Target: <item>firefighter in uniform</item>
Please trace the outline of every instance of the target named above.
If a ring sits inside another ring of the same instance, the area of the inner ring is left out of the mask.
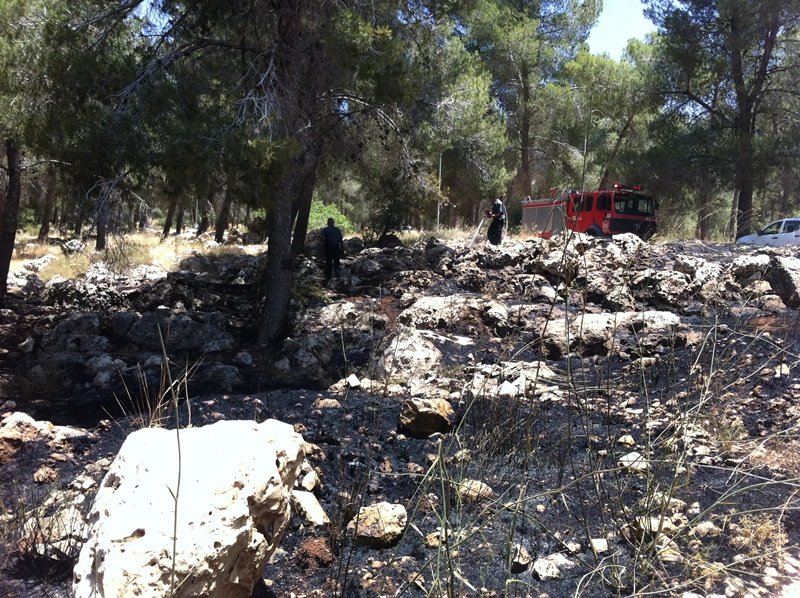
[[[488,229],[487,236],[490,243],[494,245],[500,245],[506,220],[506,211],[501,199],[496,197],[490,209],[486,211],[486,216],[492,220]]]

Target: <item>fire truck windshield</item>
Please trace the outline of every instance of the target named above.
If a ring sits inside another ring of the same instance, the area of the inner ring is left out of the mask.
[[[655,205],[651,197],[634,194],[616,194],[614,200],[615,210],[617,214],[624,215],[649,216],[655,216]]]

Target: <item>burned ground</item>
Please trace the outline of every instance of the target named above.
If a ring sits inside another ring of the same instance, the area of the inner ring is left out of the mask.
[[[251,350],[255,365],[237,368],[241,380],[225,391],[191,378],[177,418],[196,427],[222,419],[278,419],[290,423],[316,448],[307,457],[323,481],[316,493],[332,523],[316,529],[296,515],[255,596],[349,596],[438,595],[580,596],[714,594],[771,596],[797,578],[798,514],[800,388],[797,315],[765,284],[763,271],[741,264],[757,254],[775,260],[783,254],[699,244],[648,245],[627,238],[615,243],[584,239],[566,246],[533,242],[477,251],[430,242],[420,247],[367,250],[344,263],[351,274],[323,289],[310,263],[294,297],[294,336],[279,352],[265,356],[252,348],[256,288],[237,285],[238,296],[224,293],[228,280],[198,282],[182,274],[104,301],[97,336],[107,336],[126,365],[143,359],[142,349],[106,333],[110,313],[177,306],[227,314],[231,347],[210,357],[176,356],[176,374],[215,363],[229,366],[240,352]],[[134,414],[137,390],[126,396],[91,384],[87,376],[66,375],[57,389],[20,385],[19,378],[39,364],[39,342],[85,297],[79,285],[75,300],[45,289],[11,301],[4,312],[3,397],[42,420],[87,426],[87,433],[63,442],[63,451],[33,440],[15,443],[3,465],[2,484],[8,531],[56,491],[70,489],[89,500],[97,483],[129,431],[153,420],[152,413]],[[12,534],[3,547],[1,591],[15,596],[67,596],[66,567],[53,558],[53,577],[41,579],[41,555]],[[359,506],[384,500],[405,505],[410,517],[404,536],[392,548],[375,549],[355,544],[345,527]],[[415,439],[399,431],[400,404],[411,396],[448,398],[457,415],[452,431]],[[467,501],[456,490],[466,480],[480,480],[491,488],[491,497]],[[558,577],[551,577],[542,561],[559,554]],[[674,314],[681,322],[666,325],[648,310]],[[353,372],[361,379],[361,388],[350,387],[341,379]],[[518,563],[520,545],[538,565]],[[160,425],[174,425],[176,414],[164,412]],[[14,349],[33,337],[38,350]]]

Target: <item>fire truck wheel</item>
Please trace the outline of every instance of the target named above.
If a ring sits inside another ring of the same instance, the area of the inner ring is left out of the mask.
[[[596,237],[601,237],[602,233],[601,229],[595,226],[591,226],[593,227],[588,228],[586,232],[589,236]]]

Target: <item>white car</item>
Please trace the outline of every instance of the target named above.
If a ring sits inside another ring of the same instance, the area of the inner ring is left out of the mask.
[[[778,246],[791,246],[800,245],[800,217],[795,217],[776,221],[771,223],[761,230],[754,234],[742,236],[736,240],[736,244],[748,244]]]

